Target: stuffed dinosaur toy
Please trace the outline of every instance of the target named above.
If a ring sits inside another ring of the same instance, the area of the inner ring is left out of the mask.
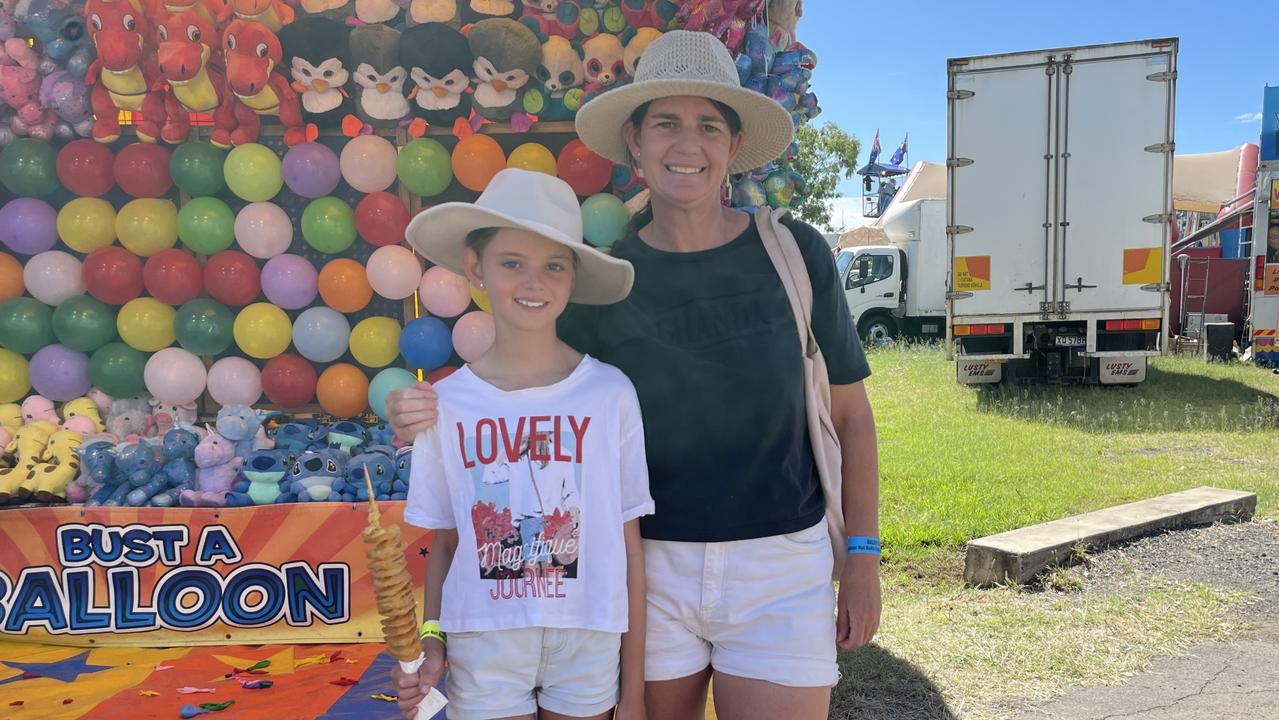
[[[45,448],[51,437],[57,430],[57,426],[50,422],[41,420],[23,425],[14,435],[6,447],[6,452],[15,456],[13,467],[0,470],[0,504],[10,504],[25,501],[20,492],[20,485],[27,480],[34,467],[41,463]]]
[[[203,22],[215,30],[215,36],[210,39],[216,48],[218,39],[217,35],[229,22],[234,16],[234,8],[228,0],[159,0],[159,8],[157,14],[170,14],[179,15],[185,12],[192,12],[198,15]]]
[[[191,113],[212,115],[215,128],[230,129],[234,123],[234,114],[227,100],[228,93],[225,72],[221,62],[219,38],[214,25],[194,9],[178,13],[161,14],[156,24],[156,33],[159,76],[155,90],[163,94],[167,115],[160,138],[169,143],[180,143],[188,140]]]
[[[279,500],[283,492],[281,485],[295,458],[289,451],[280,449],[255,450],[245,458],[240,471],[241,476],[232,487],[232,492],[227,495],[227,504],[232,507],[273,504]]]
[[[144,142],[155,142],[166,118],[163,95],[153,89],[159,76],[158,62],[152,38],[152,23],[140,0],[86,0],[85,14],[97,56],[86,71],[85,82],[91,86],[91,102],[96,119],[93,130],[93,139],[109,144],[119,138],[121,133],[118,117],[120,111],[141,112],[142,118],[135,126],[137,137]]]
[[[298,97],[287,79],[279,71],[283,53],[278,37],[264,25],[238,18],[230,23],[223,34],[222,41],[229,92],[225,101],[234,119],[230,125],[216,128],[210,138],[215,146],[226,147],[256,142],[260,127],[260,116],[276,116],[285,129],[283,140],[289,148],[307,140]]]
[[[344,478],[349,456],[345,452],[335,449],[324,449],[305,452],[299,456],[290,469],[287,478],[287,490],[281,499],[286,502],[341,501],[346,484]]]
[[[213,427],[207,427],[206,436],[195,449],[194,462],[196,469],[195,488],[181,491],[178,500],[183,507],[222,507],[226,505],[227,495],[231,490],[243,459],[235,453],[235,444],[222,436]]]
[[[72,430],[59,430],[51,435],[41,458],[42,462],[34,466],[29,476],[19,486],[20,502],[32,497],[37,503],[67,503],[67,489],[79,474],[79,458],[77,452],[82,443],[83,435],[79,432]]]
[[[325,17],[304,17],[283,28],[279,37],[294,89],[299,95],[303,120],[320,128],[332,128],[341,126],[342,119],[354,111],[354,105],[346,89],[350,78],[349,65],[350,27]]]
[[[387,26],[370,25],[353,28],[350,37],[351,63],[354,67],[353,78],[356,110],[360,121],[371,128],[396,128],[411,110],[405,90],[408,74],[400,59],[399,45],[402,33]],[[354,124],[348,122],[343,126],[349,136],[353,134]]]
[[[479,117],[493,121],[510,121],[514,130],[525,132],[532,123],[523,110],[523,95],[532,82],[542,57],[541,45],[532,30],[516,21],[508,19],[488,19],[476,23],[467,36],[473,58],[473,75],[475,79],[474,110]]]
[[[282,0],[230,0],[231,9],[235,20],[258,24],[271,33],[277,33],[286,25],[294,21],[295,13],[293,8]]]
[[[403,32],[399,45],[399,62],[407,71],[413,86],[409,94],[412,112],[428,124],[440,127],[450,127],[460,119],[467,118],[471,111],[470,74],[472,70],[473,60],[467,39],[455,29],[442,23],[428,23],[411,27]]]

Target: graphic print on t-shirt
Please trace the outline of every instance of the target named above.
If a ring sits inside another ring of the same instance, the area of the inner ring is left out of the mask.
[[[470,429],[457,422],[456,433],[464,466],[471,478],[476,496],[470,514],[476,537],[479,577],[496,580],[537,577],[553,581],[558,589],[560,580],[576,578],[580,551],[582,448],[591,418],[570,415],[479,419]],[[559,593],[547,592],[549,598]]]

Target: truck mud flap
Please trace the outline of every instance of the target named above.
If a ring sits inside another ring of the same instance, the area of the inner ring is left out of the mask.
[[[1003,362],[998,360],[975,360],[959,358],[956,362],[957,372],[957,379],[959,383],[968,385],[993,384],[1001,382],[1003,374]]]
[[[1147,356],[1134,356],[1132,357],[1111,357],[1099,358],[1098,378],[1100,383],[1104,385],[1114,385],[1137,384],[1145,381],[1147,372]]]

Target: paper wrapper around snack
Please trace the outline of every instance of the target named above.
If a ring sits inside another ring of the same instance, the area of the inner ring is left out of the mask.
[[[425,660],[421,647],[416,605],[410,576],[405,561],[406,548],[398,526],[383,527],[380,523],[380,516],[370,482],[369,505],[369,523],[363,533],[363,539],[370,547],[367,553],[378,611],[381,616],[389,654],[398,661],[403,672],[415,674]],[[447,699],[435,688],[431,688],[429,693],[418,706],[415,720],[429,720],[447,704]]]

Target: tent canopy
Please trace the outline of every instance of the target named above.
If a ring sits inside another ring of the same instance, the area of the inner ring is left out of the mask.
[[[1216,213],[1238,196],[1240,174],[1255,177],[1256,151],[1254,146],[1242,145],[1229,150],[1209,153],[1178,155],[1174,156],[1173,189],[1174,207],[1179,210]],[[1250,157],[1252,168],[1240,167],[1247,164]]]
[[[859,175],[885,176],[897,176],[905,174],[910,170],[900,166],[882,164],[878,162],[868,164],[855,172]]]

